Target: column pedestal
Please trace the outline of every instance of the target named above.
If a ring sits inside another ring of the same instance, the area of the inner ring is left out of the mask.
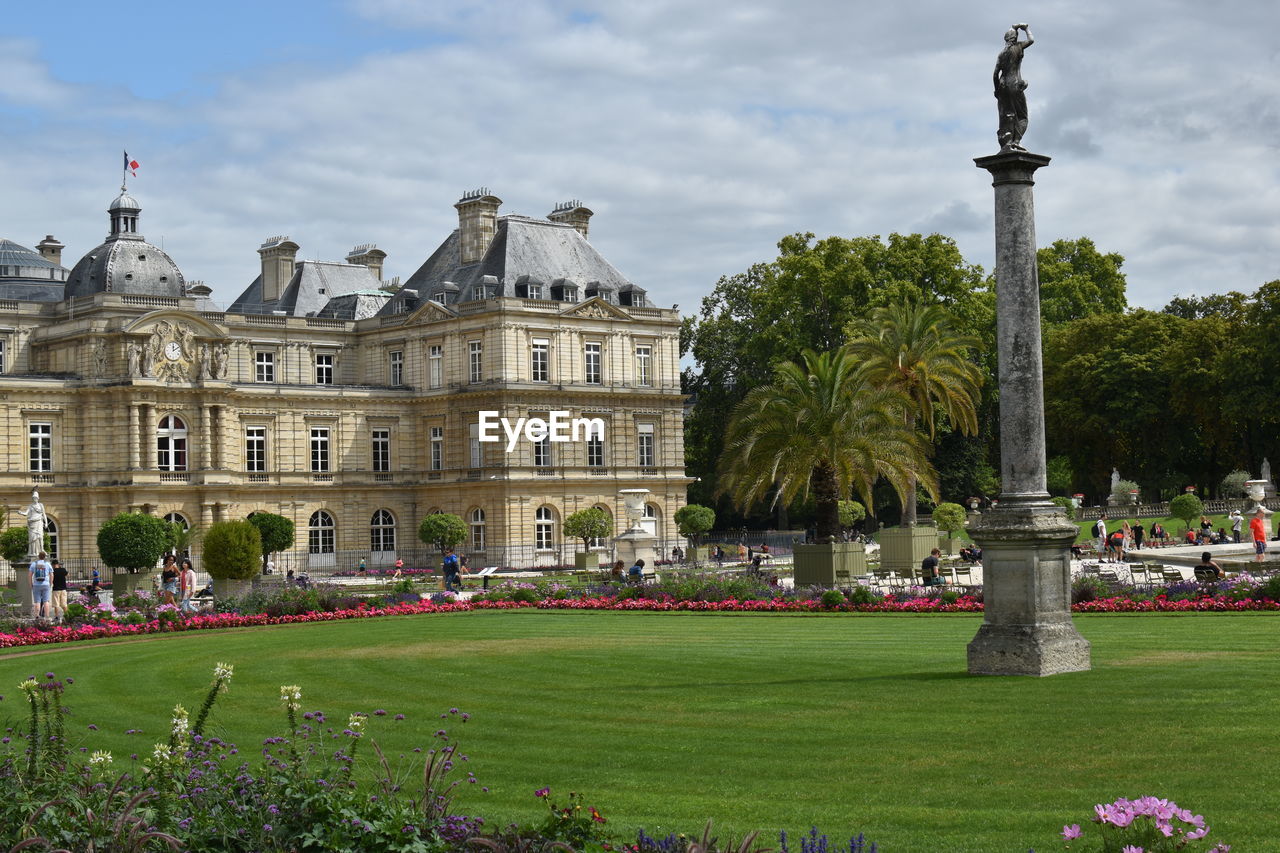
[[[36,613],[33,603],[32,594],[32,585],[29,570],[30,561],[13,563],[11,565],[15,572],[15,587],[20,611],[24,616],[31,617]]]
[[[646,568],[652,570],[656,569],[657,556],[655,548],[656,540],[655,536],[643,530],[632,529],[614,538],[616,559],[624,560],[624,572],[632,566],[639,559],[644,559]]]

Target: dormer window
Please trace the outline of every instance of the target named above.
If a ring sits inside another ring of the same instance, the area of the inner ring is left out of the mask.
[[[141,254],[139,255],[138,256],[138,260],[141,261],[146,261],[147,257],[145,254]]]
[[[167,277],[162,275],[159,279],[161,283],[167,283],[168,280]]]

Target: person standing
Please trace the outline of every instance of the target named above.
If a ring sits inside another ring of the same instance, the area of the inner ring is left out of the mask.
[[[175,605],[178,591],[179,573],[175,557],[171,555],[166,555],[161,573],[162,597],[165,604]]]
[[[1243,517],[1241,511],[1237,509],[1230,512],[1230,517],[1232,524],[1231,528],[1233,537],[1233,542],[1238,545],[1241,540],[1243,524]]]
[[[67,607],[67,572],[58,559],[51,560],[52,570],[51,607],[55,619],[60,622],[64,620]]]
[[[1266,552],[1267,528],[1264,509],[1259,508],[1250,522],[1250,529],[1255,549],[1255,561],[1260,563],[1264,560]]]
[[[180,575],[179,579],[181,607],[182,611],[189,613],[195,610],[191,600],[195,592],[196,578],[191,559],[184,558],[181,563]]]
[[[37,559],[30,564],[28,569],[32,588],[33,615],[41,619],[47,618],[49,604],[51,592],[51,578],[52,568],[46,559],[46,552],[42,551],[37,554]]]
[[[1135,550],[1141,550],[1145,536],[1145,527],[1138,521],[1136,521],[1132,527],[1132,532]]]
[[[1108,554],[1107,532],[1106,525],[1107,517],[1105,513],[1101,513],[1093,528],[1093,534],[1096,542],[1095,546],[1100,559],[1104,559]]]

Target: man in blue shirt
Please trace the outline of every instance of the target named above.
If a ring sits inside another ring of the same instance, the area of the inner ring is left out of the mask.
[[[443,562],[443,568],[445,587],[447,591],[456,592],[455,585],[460,585],[460,579],[459,560],[451,547],[445,551]]]
[[[29,565],[29,572],[32,589],[33,611],[38,610],[38,618],[43,619],[47,618],[47,612],[50,600],[52,584],[51,579],[52,567],[47,560],[45,551],[40,551],[36,560]]]

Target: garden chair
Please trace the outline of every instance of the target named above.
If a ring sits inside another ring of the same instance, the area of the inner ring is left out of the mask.
[[[1150,583],[1149,568],[1148,564],[1131,564],[1130,569],[1132,583],[1136,585],[1140,584],[1145,585]]]
[[[1175,583],[1182,582],[1184,578],[1180,569],[1173,567],[1167,567],[1163,569],[1162,578],[1165,583]]]
[[[972,574],[972,566],[967,564],[960,564],[952,567],[952,577],[953,583],[959,584],[963,582],[965,585],[973,585]]]

